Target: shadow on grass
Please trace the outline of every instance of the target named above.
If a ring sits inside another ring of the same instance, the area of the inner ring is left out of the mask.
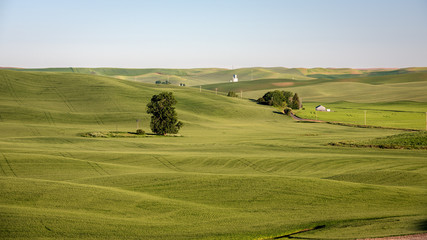
[[[427,219],[426,219],[424,220],[423,220],[418,223],[417,230],[426,231],[427,231]]]
[[[131,134],[137,136],[148,136],[165,137],[182,137],[182,135],[178,134],[167,134],[165,135],[161,134],[149,133],[139,134],[135,132],[128,132],[128,134]]]
[[[294,235],[306,232],[315,230],[322,229],[326,227],[326,225],[321,225],[313,228],[301,230],[290,234],[279,236],[272,238],[273,239],[285,239],[283,238],[292,239],[308,239],[306,238],[295,237],[292,235]]]
[[[97,138],[134,138],[155,137],[183,137],[182,135],[178,134],[169,134],[163,135],[152,133],[143,133],[143,134],[135,132],[127,132],[113,131],[103,132],[100,131],[96,132],[89,132],[78,134],[78,135],[82,137]]]
[[[144,135],[150,135],[154,136],[158,134],[150,133],[139,134],[135,132],[127,132],[128,134],[137,135],[143,136]],[[122,133],[120,132],[112,132],[115,133]]]
[[[298,121],[295,123],[318,123],[320,122],[308,121]]]

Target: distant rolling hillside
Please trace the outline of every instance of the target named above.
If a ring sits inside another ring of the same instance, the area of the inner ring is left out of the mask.
[[[76,73],[94,75],[108,76],[121,79],[147,83],[166,82],[176,85],[183,83],[189,86],[209,85],[203,88],[212,90],[219,87],[220,91],[229,91],[222,86],[210,85],[212,84],[227,84],[235,73],[239,79],[238,89],[233,86],[233,90],[239,89],[246,90],[254,90],[255,85],[260,85],[261,89],[269,89],[273,88],[279,83],[278,78],[286,82],[294,82],[321,79],[325,80],[344,79],[351,81],[371,83],[376,82],[389,82],[388,76],[393,76],[394,81],[402,82],[408,76],[404,74],[413,73],[416,80],[423,78],[427,72],[427,68],[382,69],[362,69],[340,68],[295,68],[273,67],[262,67],[231,69],[213,68],[173,69],[153,68],[149,69],[119,68],[45,68],[33,69],[11,68],[11,70],[20,71],[59,72]],[[242,84],[240,83],[255,80],[259,82],[254,82],[254,86],[250,87],[251,84]],[[384,76],[383,79],[377,80],[377,76]],[[268,86],[261,82],[274,83]],[[303,83],[295,84],[297,86]]]
[[[312,78],[306,76],[297,69],[291,69],[279,67],[274,68],[249,68],[233,69],[207,68],[185,69],[163,69],[159,68],[155,69],[138,69],[116,68],[50,68],[32,69],[10,68],[10,70],[23,71],[54,72],[83,73],[84,74],[108,76],[129,80],[148,83],[154,83],[157,81],[165,82],[167,80],[173,84],[178,85],[179,83],[183,83],[189,86],[196,85],[202,85],[215,83],[228,82],[234,74],[238,75],[240,81],[248,81],[256,79],[288,78],[298,80],[307,80]]]
[[[126,81],[104,76],[55,72],[21,72],[6,70],[0,70],[0,120],[8,120],[13,122],[28,121],[35,123],[48,123],[52,125],[63,123],[86,125],[96,124],[100,127],[108,126],[112,130],[117,125],[123,125],[123,120],[133,128],[133,122],[138,118],[143,118],[145,122],[149,122],[149,116],[145,112],[146,105],[153,94],[163,91],[173,91],[179,99],[178,108],[180,118],[185,121],[189,119],[200,118],[205,115],[209,117],[211,123],[215,118],[215,111],[222,117],[233,117],[245,107],[237,106],[234,99],[212,94],[194,95],[198,91],[192,88],[181,88],[176,86],[147,84],[136,82]],[[212,101],[219,98],[222,104],[212,104]],[[249,108],[258,108],[249,104]],[[245,116],[247,109],[241,113]],[[199,106],[211,105],[205,108]]]
[[[273,239],[307,229],[317,229],[297,237],[315,239],[353,239],[418,233],[425,231],[417,228],[426,219],[427,152],[395,149],[391,151],[335,147],[327,143],[349,140],[360,141],[397,134],[398,130],[354,128],[327,124],[304,124],[276,112],[276,108],[256,104],[246,99],[227,97],[189,87],[148,84],[92,74],[53,72],[22,72],[0,69],[0,239],[201,239],[208,240],[231,239]],[[132,138],[95,138],[81,137],[83,132],[136,131],[136,118],[141,120],[141,128],[149,133],[149,115],[144,111],[152,95],[163,91],[172,91],[178,102],[176,106],[178,118],[185,123],[178,137],[148,135]],[[307,96],[320,97],[328,93],[345,99],[349,96],[368,98],[352,91],[359,85],[361,92],[371,88],[381,89],[394,84],[373,85],[368,83],[294,79],[305,86],[291,88],[306,89]],[[398,83],[401,94],[407,96],[421,94],[405,91],[404,84],[413,84],[412,90],[424,93],[421,82]],[[273,76],[272,70],[265,70],[266,75]],[[201,70],[201,75],[207,75],[209,70]],[[337,89],[328,89],[335,83]],[[152,78],[157,72],[149,72]],[[278,83],[273,79],[270,84]]]
[[[326,71],[321,71],[320,69],[316,69],[318,71],[313,71],[314,69],[309,69],[306,73],[307,76],[315,78],[330,79],[340,79],[366,77],[384,76],[388,76],[404,74],[418,72],[427,72],[427,68],[403,68],[401,69],[365,69],[361,70],[355,69],[326,69]]]
[[[242,69],[227,70],[219,71],[208,74],[199,75],[193,79],[197,80],[201,80],[205,82],[216,83],[225,82],[229,82],[234,74],[238,75],[239,81],[249,81],[257,79],[263,79],[286,78],[300,80],[306,80],[311,79],[295,69],[279,68],[240,68]]]
[[[427,102],[427,95],[424,93],[427,92],[427,72],[411,72],[403,73],[400,71],[395,74],[381,75],[374,76],[370,75],[364,76],[357,75],[350,78],[324,78],[308,80],[280,79],[263,79],[234,83],[227,83],[211,84],[202,86],[203,89],[222,92],[226,93],[230,91],[238,92],[243,91],[243,96],[247,98],[252,98],[256,99],[260,97],[267,91],[276,89],[297,92],[307,101],[315,101],[330,102],[342,100],[357,102],[396,101],[408,100],[422,102]]]
[[[303,81],[291,79],[260,79],[258,80],[248,81],[233,83],[219,83],[215,84],[203,85],[202,88],[207,90],[223,92],[226,93],[230,91],[238,92],[242,91],[246,92],[251,91],[267,90],[271,89],[286,88],[311,85],[328,82],[331,80],[318,79],[308,80]]]
[[[406,73],[391,74],[385,75],[377,75],[375,76],[369,75],[365,77],[353,78],[349,78],[343,79],[340,81],[354,82],[358,82],[378,85],[379,84],[401,83],[412,82],[423,82],[427,81],[427,72],[410,72]]]

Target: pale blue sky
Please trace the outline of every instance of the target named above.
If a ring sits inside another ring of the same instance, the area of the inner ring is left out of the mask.
[[[308,67],[351,67],[355,68],[427,66],[427,0],[347,0],[302,0],[296,1],[276,0],[207,0],[145,1],[119,0],[115,1],[77,0],[0,0],[0,67],[114,67],[147,68],[153,67],[174,68],[217,67],[234,68],[259,66]]]

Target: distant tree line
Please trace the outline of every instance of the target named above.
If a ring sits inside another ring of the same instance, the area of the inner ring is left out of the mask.
[[[289,91],[282,91],[276,90],[274,91],[270,91],[268,92],[262,97],[257,100],[257,103],[281,108],[285,108],[298,109],[302,108],[302,103],[297,93],[293,93]]]
[[[158,80],[154,82],[156,83],[154,84],[170,84],[172,83],[167,80],[163,82],[159,80]]]

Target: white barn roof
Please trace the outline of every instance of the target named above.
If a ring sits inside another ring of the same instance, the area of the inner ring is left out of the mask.
[[[314,109],[317,111],[326,111],[326,107],[322,106],[323,105],[319,105]]]

